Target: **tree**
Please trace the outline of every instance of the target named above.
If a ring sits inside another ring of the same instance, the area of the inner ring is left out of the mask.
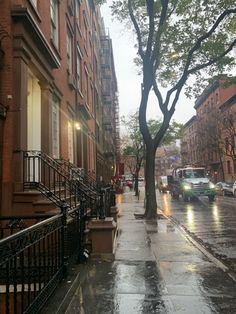
[[[236,11],[235,0],[152,0],[118,0],[112,2],[113,14],[123,22],[129,23],[134,29],[137,39],[138,57],[136,61],[141,67],[142,79],[142,89],[139,110],[139,123],[146,149],[146,205],[145,216],[149,219],[156,218],[157,206],[155,189],[154,168],[155,153],[163,138],[168,128],[180,95],[190,76],[195,76],[195,87],[186,86],[188,94],[199,91],[202,80],[202,74],[211,78],[214,74],[223,73],[224,69],[233,65],[234,58],[229,54],[236,43],[235,35],[236,29],[235,15]],[[162,123],[153,138],[148,127],[146,115],[149,97],[152,90],[155,94],[157,103],[162,113]],[[168,87],[168,92],[163,93],[161,86]]]
[[[140,131],[139,124],[139,115],[138,111],[129,114],[126,118],[124,115],[121,119],[123,126],[126,130],[126,134],[125,139],[123,136],[123,155],[124,161],[128,167],[133,176],[135,183],[134,187],[135,191],[135,195],[138,195],[138,183],[139,173],[142,166],[145,155],[145,147],[142,135]],[[173,121],[168,129],[165,134],[162,140],[161,145],[167,145],[180,138],[183,125],[174,121]],[[150,133],[154,137],[161,124],[161,120],[155,119],[149,119],[147,122]]]

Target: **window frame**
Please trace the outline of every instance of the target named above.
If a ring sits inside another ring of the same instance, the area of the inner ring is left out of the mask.
[[[51,38],[54,45],[58,48],[59,48],[59,4],[58,0],[50,0],[50,13],[51,31]]]

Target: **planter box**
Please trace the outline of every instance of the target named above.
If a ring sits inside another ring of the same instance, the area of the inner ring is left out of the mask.
[[[111,254],[115,253],[114,252],[114,245],[116,237],[117,228],[117,224],[116,223],[112,217],[108,217],[103,220],[91,220],[88,225],[88,227],[90,230],[90,235],[92,243],[92,255]]]

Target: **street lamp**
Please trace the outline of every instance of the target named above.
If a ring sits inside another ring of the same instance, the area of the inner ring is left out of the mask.
[[[76,130],[81,130],[81,128],[80,123],[76,122],[75,125]]]

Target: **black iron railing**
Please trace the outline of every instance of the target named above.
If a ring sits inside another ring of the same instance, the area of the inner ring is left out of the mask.
[[[6,238],[7,237],[35,224],[52,216],[48,215],[43,215],[39,214],[41,215],[13,216],[0,216],[0,239]]]
[[[23,164],[24,182],[24,190],[37,189],[41,191],[41,193],[60,207],[63,202],[66,202],[71,209],[77,207],[81,198],[84,198],[86,202],[86,206],[90,208],[93,214],[97,211],[101,195],[94,187],[95,183],[87,185],[79,168],[77,168],[68,161],[62,160],[55,160],[39,151],[27,151],[23,152],[24,158]]]
[[[69,161],[68,160],[60,159],[55,160],[60,164],[64,172],[68,174],[70,177],[71,178],[79,180],[83,183],[85,187],[95,192],[99,192],[97,185],[97,183],[95,179],[87,173],[86,174],[85,169],[77,167]]]
[[[67,205],[61,206],[61,214],[45,219],[38,223],[0,240],[0,284],[1,288],[0,299],[0,304],[1,313],[38,313],[65,274],[69,262],[73,259],[77,261],[83,259],[83,240],[86,216],[85,205],[84,199],[82,200],[79,208],[68,210]],[[20,220],[27,226],[31,220],[43,219],[40,217],[14,217]],[[6,222],[9,218],[5,217],[0,220]]]
[[[60,166],[52,159],[46,155],[40,152],[36,151],[28,151],[23,153],[24,155],[23,165],[24,183],[24,190],[34,189],[38,189],[41,193],[53,202],[60,207],[62,203],[66,203],[70,208],[74,208],[78,206],[79,202],[78,198],[76,196],[76,185],[74,181],[69,180],[65,174],[60,170]]]
[[[74,260],[81,262],[85,257],[85,236],[86,222],[92,217],[103,219],[110,214],[110,207],[115,205],[115,191],[108,187],[97,190],[94,183],[88,185],[86,180],[69,166],[64,166],[41,152],[32,151],[23,153],[24,189],[36,189],[56,204],[60,209],[60,214],[51,217],[45,215],[14,217],[0,217],[0,233],[1,237],[0,244],[0,285],[2,293],[0,293],[0,312],[8,314],[13,313],[38,313],[66,273],[68,263]]]

